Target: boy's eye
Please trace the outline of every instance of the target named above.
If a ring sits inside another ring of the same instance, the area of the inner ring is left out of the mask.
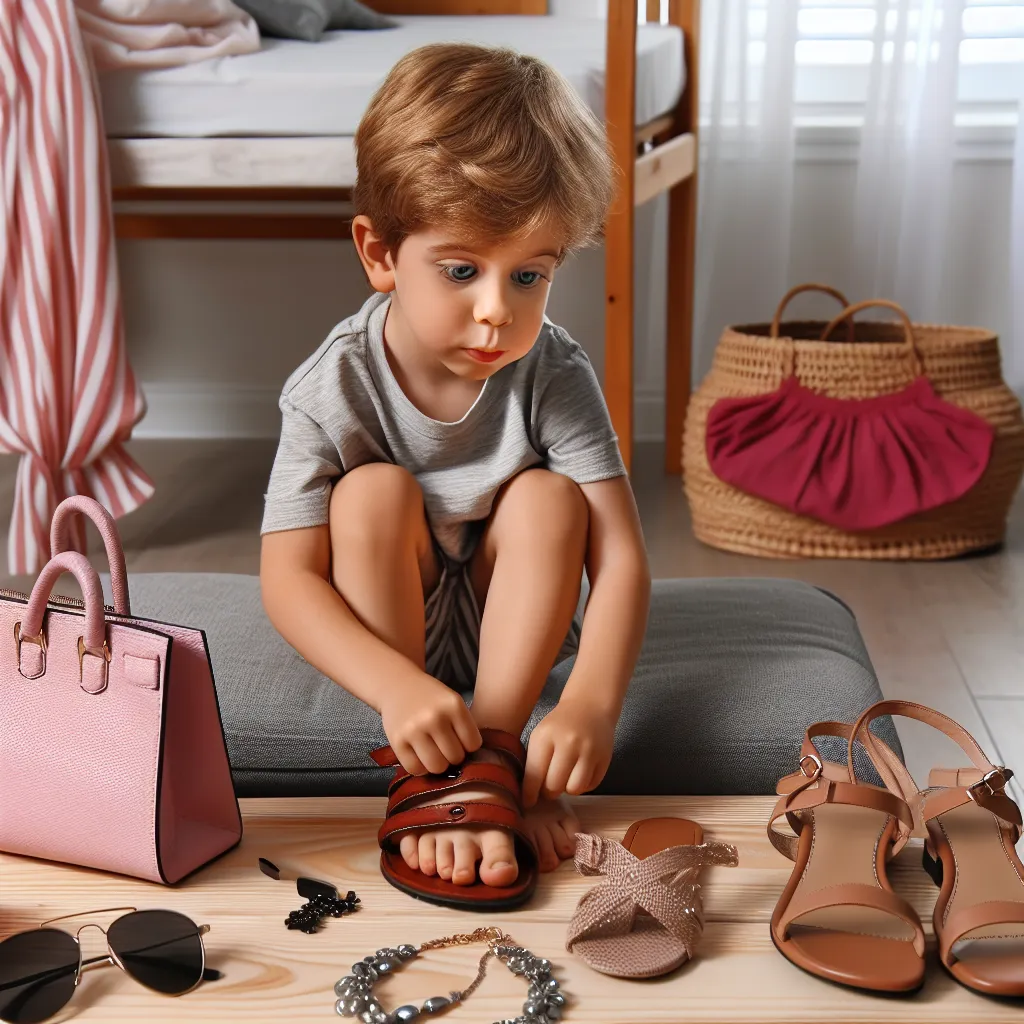
[[[442,273],[451,280],[458,282],[465,282],[471,280],[476,273],[476,268],[470,265],[450,265],[442,267]]]
[[[518,271],[513,274],[513,279],[520,285],[524,287],[530,287],[534,285],[540,280],[542,276],[539,272],[531,271]]]

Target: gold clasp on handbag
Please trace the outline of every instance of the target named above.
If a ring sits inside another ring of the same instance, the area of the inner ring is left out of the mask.
[[[42,630],[35,636],[26,636],[21,634],[21,622],[17,621],[14,626],[14,636],[16,644],[16,654],[18,661],[19,672],[25,679],[37,679],[46,673],[46,656],[47,648],[45,636]],[[25,675],[21,668],[21,649],[23,643],[31,643],[37,645],[41,652],[41,664],[40,671],[32,675]]]
[[[83,691],[92,694],[102,693],[107,688],[111,653],[109,647],[105,639],[100,647],[89,647],[85,645],[83,636],[78,637],[78,654],[80,673],[80,684]],[[84,686],[84,658],[86,654],[101,658],[103,662],[103,685],[95,689],[89,689]]]

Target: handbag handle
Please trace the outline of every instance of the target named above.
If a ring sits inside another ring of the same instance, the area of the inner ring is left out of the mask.
[[[783,297],[777,308],[771,324],[769,337],[778,338],[783,314],[790,301],[797,295],[809,291],[815,291],[825,293],[832,296],[845,308],[850,305],[849,300],[838,290],[827,285],[813,282],[810,282],[792,287]],[[852,344],[855,340],[854,325],[851,320],[848,324],[848,341]]]
[[[57,507],[52,517],[50,536],[51,558],[69,549],[68,538],[71,520],[75,513],[81,513],[95,524],[103,541],[110,569],[111,586],[116,614],[130,617],[130,602],[124,553],[115,521],[110,512],[95,499],[81,495],[73,495],[62,501]]]
[[[103,648],[105,637],[105,624],[102,587],[98,574],[86,557],[79,552],[65,551],[54,556],[42,569],[32,590],[20,629],[20,641],[40,640],[42,633],[43,619],[55,580],[65,572],[72,572],[79,584],[83,593],[85,608],[85,626],[83,638],[86,646],[94,651]]]
[[[908,315],[901,305],[891,300],[883,299],[873,299],[862,301],[849,306],[845,309],[824,329],[820,340],[825,341],[836,327],[845,320],[852,324],[851,316],[864,309],[875,307],[882,307],[890,309],[897,313],[904,329],[905,344],[910,354],[915,376],[921,376],[923,372],[922,362],[918,351],[912,323]]]

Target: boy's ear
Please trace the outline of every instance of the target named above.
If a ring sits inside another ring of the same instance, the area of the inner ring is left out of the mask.
[[[392,256],[375,231],[372,223],[366,215],[357,215],[352,222],[352,232],[354,244],[371,286],[376,292],[389,293],[395,289],[395,270]]]

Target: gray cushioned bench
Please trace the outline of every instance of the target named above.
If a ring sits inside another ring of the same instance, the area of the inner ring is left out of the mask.
[[[618,728],[614,761],[599,792],[662,794],[771,794],[779,775],[795,770],[804,727],[817,720],[849,720],[882,695],[852,613],[837,598],[800,582],[767,579],[656,580],[646,639]],[[135,574],[130,577],[132,609],[136,615],[204,628],[207,634],[236,787],[240,796],[384,794],[390,771],[374,767],[366,753],[385,741],[378,715],[311,667],[277,634],[262,610],[258,577],[221,574]],[[528,730],[553,706],[572,666],[571,659],[555,667]],[[878,733],[896,745],[888,719]]]

